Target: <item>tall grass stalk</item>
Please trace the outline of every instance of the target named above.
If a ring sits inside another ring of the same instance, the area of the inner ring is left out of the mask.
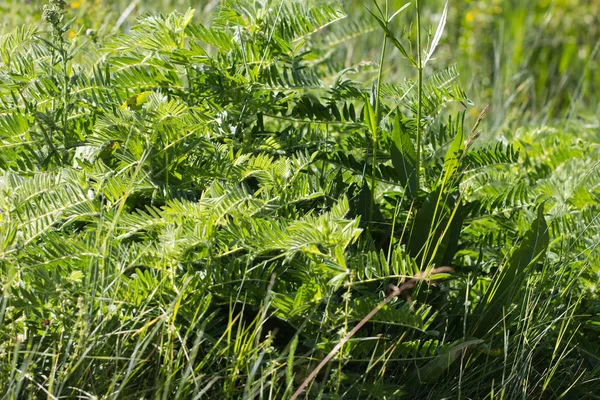
[[[423,69],[421,51],[422,53],[421,42],[421,16],[419,0],[415,0],[416,13],[417,45],[417,49],[416,66],[418,74],[417,87],[418,92],[417,97],[417,108],[416,131],[416,178],[417,192],[420,188],[421,166],[421,159],[422,137],[421,127],[422,113],[423,74]]]
[[[384,32],[378,70],[376,91],[375,96],[375,116],[377,123],[377,128],[373,134],[373,156],[372,163],[371,186],[372,195],[371,197],[370,216],[370,220],[372,220],[373,210],[375,205],[376,187],[376,177],[377,155],[379,143],[378,138],[378,132],[381,121],[381,97],[380,93],[383,76],[383,70],[384,66],[387,42],[387,36]],[[385,1],[385,9],[383,17],[388,21],[389,5],[387,0]]]

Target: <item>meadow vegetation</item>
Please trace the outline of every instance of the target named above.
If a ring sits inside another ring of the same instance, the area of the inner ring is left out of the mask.
[[[600,397],[600,147],[599,94],[600,6],[595,1],[378,1],[272,0],[178,1],[34,1],[0,4],[0,398],[171,399],[397,399],[528,399]]]

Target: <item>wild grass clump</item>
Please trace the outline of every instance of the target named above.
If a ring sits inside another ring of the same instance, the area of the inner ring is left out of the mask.
[[[419,2],[400,8],[372,2],[367,9],[381,41],[377,59],[341,68],[337,51],[356,36],[346,11],[338,3],[240,0],[224,2],[212,11],[210,24],[199,23],[193,11],[143,14],[128,32],[97,30],[71,37],[73,6],[53,0],[44,7],[44,26],[22,26],[0,37],[0,267],[0,388],[4,398],[232,398],[584,398],[599,392],[600,345],[597,289],[600,263],[600,177],[597,126],[569,121],[549,127],[519,129],[502,141],[484,142],[480,138],[487,107],[475,106],[459,83],[457,65],[443,67],[435,58],[451,8],[443,6],[432,30],[426,27]],[[388,78],[388,66],[401,60],[411,68],[401,80]],[[415,26],[399,36],[402,18],[414,19]],[[480,117],[470,124],[465,116],[471,110]]]

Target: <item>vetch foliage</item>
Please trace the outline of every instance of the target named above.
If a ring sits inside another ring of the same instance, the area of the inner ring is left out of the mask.
[[[390,26],[401,23],[396,10],[373,3],[372,20],[353,22],[337,2],[229,0],[215,10],[211,24],[194,21],[194,11],[142,15],[129,32],[86,42],[69,41],[70,17],[64,2],[51,1],[44,14],[46,30],[22,27],[0,37],[0,267],[0,388],[6,398],[64,397],[109,398],[288,398],[301,387],[302,396],[339,398],[546,397],[585,396],[598,388],[597,300],[600,182],[595,132],[582,127],[521,129],[510,142],[479,143],[479,129],[465,126],[465,109],[473,105],[457,83],[457,66],[433,70],[434,50],[442,43],[447,7],[427,48],[409,38],[396,37]],[[375,27],[382,36],[382,58],[347,69],[337,68],[331,48]],[[404,82],[384,82],[392,45],[416,68]],[[418,3],[400,10],[416,16],[419,35],[424,34]],[[330,358],[319,374],[307,378],[325,356]],[[406,288],[391,297],[387,287]]]

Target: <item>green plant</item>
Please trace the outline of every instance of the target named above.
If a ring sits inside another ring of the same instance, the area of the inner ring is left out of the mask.
[[[289,398],[306,379],[306,397],[393,398],[582,396],[597,389],[597,296],[599,209],[598,147],[594,130],[581,125],[519,130],[510,143],[479,143],[480,118],[470,130],[465,123],[465,109],[472,104],[457,82],[457,66],[431,71],[432,54],[441,42],[448,10],[446,6],[422,58],[421,6],[416,4],[417,38],[408,29],[403,39],[394,33],[404,8],[373,5],[372,15],[383,36],[379,66],[367,62],[340,69],[334,46],[356,37],[339,3],[229,0],[214,12],[210,26],[195,21],[193,12],[143,15],[127,34],[66,39],[63,2],[52,2],[46,15],[51,31],[22,27],[0,38],[1,75],[0,100],[0,269],[3,281],[0,300],[0,387],[6,398],[56,397],[117,398]],[[386,80],[390,44],[413,65],[416,81]],[[388,285],[414,286],[402,296],[385,297]],[[329,352],[332,359],[312,381],[306,378]],[[579,180],[570,179],[581,170],[587,171]]]

